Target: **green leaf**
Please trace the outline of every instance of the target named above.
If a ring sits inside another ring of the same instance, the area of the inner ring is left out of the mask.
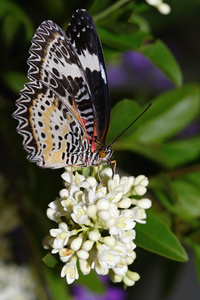
[[[32,38],[34,31],[34,29],[31,21],[28,16],[22,8],[15,3],[11,1],[7,0],[1,0],[0,3],[0,19],[4,18],[8,14],[12,14],[13,20],[16,19],[15,22],[16,24],[17,20],[23,24],[25,29],[26,39],[29,40]]]
[[[152,252],[165,257],[176,261],[185,262],[189,259],[184,249],[181,245],[176,237],[169,229],[150,209],[147,213],[147,224],[136,224],[136,233],[137,233],[135,242],[137,246],[138,246]]]
[[[47,268],[47,266],[44,270],[43,274],[45,275],[45,280],[47,284],[48,290],[48,297],[43,299],[63,300],[68,300],[72,299],[72,298],[69,291],[69,287],[65,280],[64,279],[60,277],[60,271],[59,269],[59,274],[56,269]]]
[[[138,142],[133,139],[129,137],[125,140],[126,139],[120,140],[123,138],[119,137],[121,138],[115,142],[114,145],[114,149],[117,150],[123,150],[130,151],[140,154],[138,155],[142,155],[162,166],[165,168],[169,169],[171,167],[170,166],[164,156],[159,150],[160,145],[151,145],[145,144]]]
[[[188,173],[185,176],[181,177],[184,179],[185,177],[187,181],[190,182],[191,182],[198,187],[200,187],[200,176],[199,165],[195,165],[193,169],[194,170],[190,170],[192,169],[192,167],[190,168]],[[184,171],[183,174],[184,175]]]
[[[141,15],[134,13],[131,18],[131,21],[136,24],[137,24],[140,30],[140,31],[145,32],[150,34],[150,27],[146,19],[141,16]]]
[[[193,173],[186,175],[183,174],[188,170],[183,168],[182,173],[180,169],[177,175],[176,171],[171,171],[168,176],[162,174],[151,180],[150,184],[154,194],[160,202],[166,209],[180,218],[187,221],[192,225],[196,224],[200,215],[199,187],[200,185],[200,172],[198,172],[194,169]],[[189,168],[188,171],[192,173],[192,168]],[[175,177],[180,176],[177,178]]]
[[[4,19],[2,23],[2,32],[4,32],[4,38],[7,44],[10,46],[10,45],[13,41],[16,35],[16,33],[18,30],[20,23],[18,19],[12,14],[7,14],[4,18]]]
[[[123,1],[127,3],[116,9],[111,10],[112,5],[106,10],[95,17],[94,15],[94,20],[98,20],[98,25],[111,32],[117,34],[123,34],[128,35],[133,33],[139,30],[148,33],[150,31],[147,23],[144,18],[140,17],[139,15],[135,15],[135,11],[136,5],[134,2],[127,1]],[[118,2],[118,6],[119,4],[121,2]],[[113,4],[115,6],[116,4],[117,3]]]
[[[195,183],[187,181],[187,175],[185,178],[177,179],[172,182],[172,186],[177,196],[177,200],[175,206],[177,216],[178,215],[183,219],[189,219],[193,220],[194,218],[198,218],[200,215],[200,190],[199,185],[193,184]]]
[[[137,103],[132,100],[128,99],[123,99],[123,100],[117,103],[113,108],[111,112],[111,123],[109,132],[108,139],[110,142],[116,138],[136,117],[140,114],[141,110],[141,109]],[[124,133],[124,138],[126,135],[130,135],[131,128],[129,132],[129,130]]]
[[[101,27],[98,27],[98,31],[101,41],[103,45],[115,50],[124,51],[133,50],[137,50],[142,46],[144,42],[150,39],[150,35],[146,32],[138,31],[132,34],[115,34]]]
[[[145,145],[132,140],[132,139],[123,140],[121,143],[117,141],[115,145],[115,149],[122,150],[127,150],[135,152],[146,157],[162,166],[167,169],[172,169],[176,167],[179,167],[185,164],[193,161],[200,156],[200,137],[193,138],[182,140],[178,140],[157,144],[153,144]]]
[[[189,84],[177,89],[165,93],[153,100],[153,104],[151,107],[135,125],[134,128],[135,130],[131,136],[128,137],[136,143],[148,144],[151,143],[158,143],[172,137],[179,132],[189,124],[199,113],[200,104],[199,89],[197,85],[193,84]]]
[[[180,87],[182,83],[182,74],[179,66],[173,55],[167,47],[161,40],[157,40],[156,42],[149,44],[147,44],[141,52],[142,53],[148,58],[152,61],[152,63],[160,69],[177,87]]]
[[[44,256],[42,260],[43,260],[43,261],[48,267],[53,268],[58,264],[58,262],[55,255],[53,255],[50,253],[48,253],[48,254]]]
[[[113,0],[103,0],[105,1],[99,0],[94,0],[92,3],[92,4],[89,9],[90,10],[88,10],[91,15],[97,14],[107,8],[108,6],[112,1]]]
[[[3,79],[5,83],[8,87],[10,89],[14,92],[17,93],[22,89],[24,84],[28,81],[27,76],[23,73],[16,71],[9,71],[2,74]]]
[[[163,158],[167,164],[170,168],[178,167],[180,166],[196,159],[200,156],[200,137],[195,137],[195,138],[173,141],[166,143],[161,144],[159,148],[159,152],[162,153]]]
[[[189,124],[199,113],[200,102],[198,85],[193,84],[189,84],[180,88],[166,93],[153,100],[153,104],[149,110],[126,132],[115,142],[114,147],[117,150],[126,150],[138,153],[169,169],[176,165],[180,165],[181,163],[188,162],[195,158],[199,155],[199,137],[187,141],[168,142],[162,143],[167,139],[172,137]],[[110,143],[143,111],[133,100],[125,99],[116,104],[111,111],[111,124],[108,139]],[[180,146],[184,146],[182,151]],[[177,152],[173,152],[177,147]]]

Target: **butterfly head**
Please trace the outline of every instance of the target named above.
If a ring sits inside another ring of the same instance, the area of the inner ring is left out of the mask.
[[[104,147],[98,150],[98,152],[99,158],[103,160],[104,161],[108,161],[112,156],[114,151],[112,147],[110,146],[104,146]]]
[[[96,165],[100,163],[101,162],[109,162],[112,156],[114,151],[112,147],[110,146],[105,146],[99,149],[94,153],[92,161],[92,165]]]

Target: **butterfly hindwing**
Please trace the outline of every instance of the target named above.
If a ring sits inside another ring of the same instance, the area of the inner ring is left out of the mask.
[[[21,98],[17,100],[17,104],[18,108],[14,115],[19,119],[18,132],[24,136],[24,148],[29,152],[28,156],[29,160],[35,162],[40,166],[44,167],[59,168],[68,165],[84,163],[81,158],[88,149],[87,139],[85,133],[77,119],[54,93],[54,92],[41,82],[37,81],[32,81],[25,85],[25,87],[21,93]]]

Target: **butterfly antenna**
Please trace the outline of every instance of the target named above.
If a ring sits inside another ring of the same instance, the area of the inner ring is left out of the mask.
[[[109,146],[110,146],[122,135],[137,121],[151,106],[152,105],[152,101],[141,114],[127,127],[115,138]]]

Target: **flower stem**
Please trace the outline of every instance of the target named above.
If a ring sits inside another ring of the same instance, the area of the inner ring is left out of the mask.
[[[93,18],[95,22],[95,23],[106,17],[110,14],[115,10],[119,8],[125,4],[131,1],[129,0],[119,0],[119,1],[115,3],[100,13],[94,16],[93,17]]]

